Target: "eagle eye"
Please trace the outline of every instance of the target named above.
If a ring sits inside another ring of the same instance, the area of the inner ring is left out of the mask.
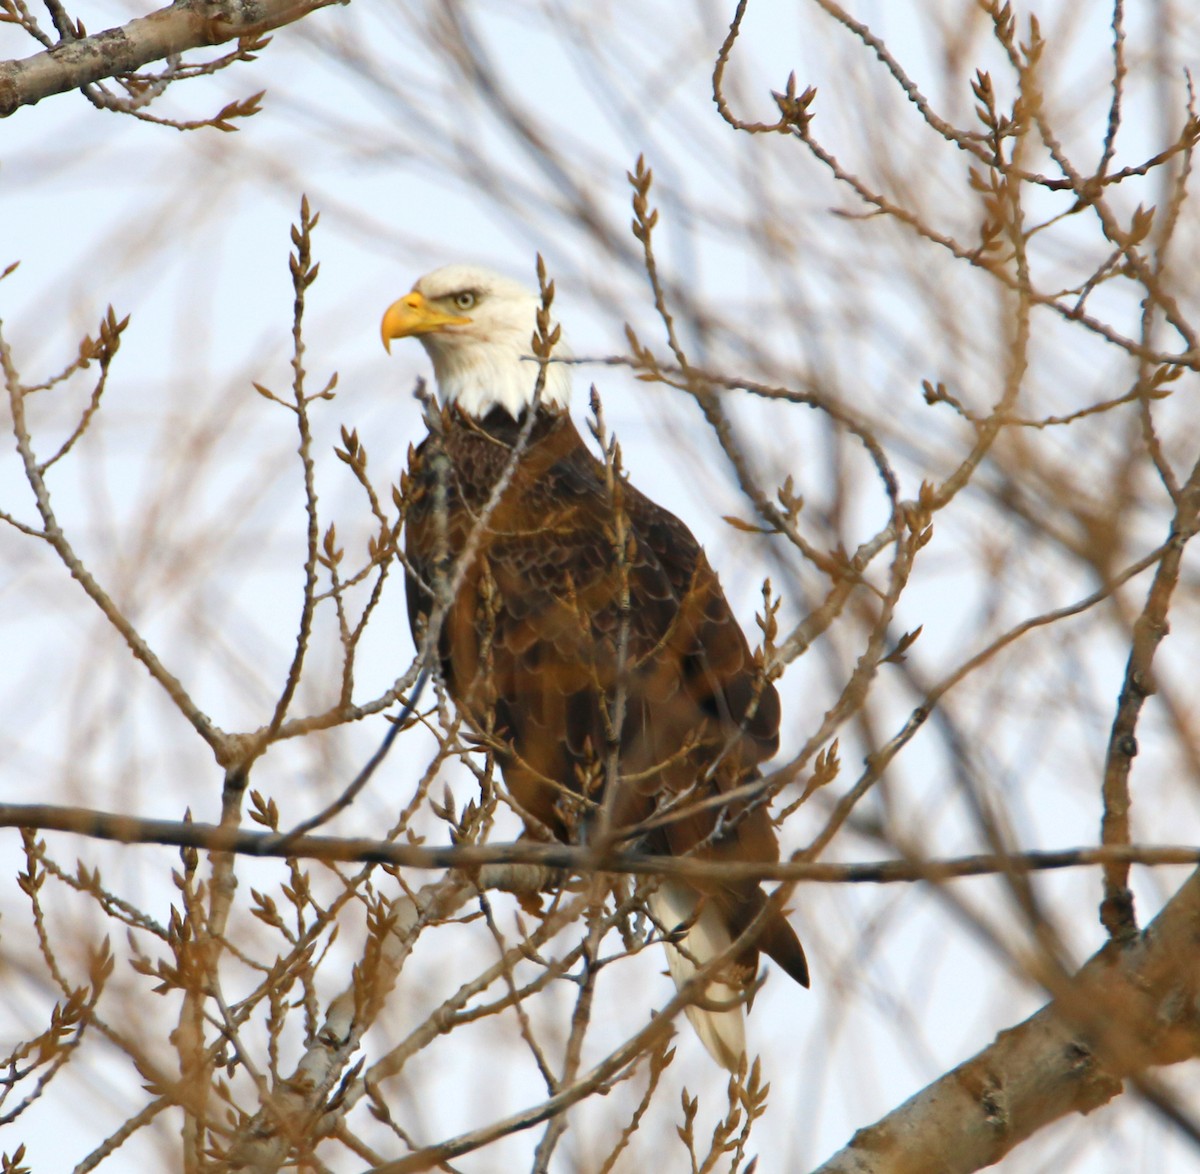
[[[457,293],[453,296],[453,302],[456,308],[462,311],[467,311],[473,308],[476,304],[478,299],[477,294],[473,291],[465,290]]]

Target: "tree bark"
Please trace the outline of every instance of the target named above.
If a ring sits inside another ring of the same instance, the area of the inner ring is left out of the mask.
[[[115,28],[73,40],[64,40],[55,47],[23,59],[0,62],[0,117],[7,117],[21,107],[34,104],[44,98],[136,70],[152,62],[191,50],[263,33],[291,23],[337,0],[225,0],[221,3],[181,1]]]
[[[933,1083],[872,1126],[859,1130],[847,1145],[819,1168],[814,1174],[967,1174],[995,1163],[1028,1136],[1070,1112],[1087,1113],[1121,1093],[1124,1080],[1146,1074],[1149,1069],[1200,1056],[1200,875],[1197,871],[1186,882],[1145,931],[1128,947],[1105,946],[1073,977],[1062,982],[1052,1002],[1023,1023],[999,1034],[993,1044]]]

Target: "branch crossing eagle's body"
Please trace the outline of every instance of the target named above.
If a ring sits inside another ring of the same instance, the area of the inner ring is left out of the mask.
[[[642,850],[720,860],[775,861],[779,848],[765,805],[702,802],[751,782],[778,746],[779,700],[757,663],[701,549],[686,525],[607,469],[587,448],[568,414],[569,369],[551,362],[521,454],[513,461],[537,384],[539,365],[528,358],[538,300],[514,282],[476,267],[452,266],[430,273],[386,313],[383,340],[417,335],[433,359],[443,407],[432,419],[430,436],[412,452],[404,483],[409,615],[418,642],[435,610],[437,587],[454,579],[458,554],[474,544],[456,593],[446,602],[436,646],[446,687],[471,726],[494,748],[509,793],[531,829],[577,842],[606,828],[617,835],[650,821],[635,841]],[[649,898],[650,911],[667,933],[689,926],[668,952],[671,973],[680,986],[703,963],[728,947],[764,907],[765,897],[756,881],[723,884],[666,879]],[[804,986],[809,979],[802,947],[782,914],[772,911],[754,943],[688,1013],[707,1048],[724,1065],[735,1068],[745,1048],[740,997],[763,949]],[[506,474],[511,479],[493,504],[494,488]]]

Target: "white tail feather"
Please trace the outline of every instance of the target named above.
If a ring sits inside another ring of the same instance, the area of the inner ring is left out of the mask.
[[[699,967],[727,949],[732,939],[716,908],[710,903],[705,903],[681,943],[683,950],[670,943],[665,943],[669,970],[677,988],[682,988],[694,975]],[[746,1049],[743,1008],[739,1005],[721,1012],[690,1004],[686,1009],[687,1017],[710,1055],[728,1070],[736,1071]],[[695,916],[699,894],[681,881],[665,879],[648,898],[650,913],[668,933]],[[713,980],[701,994],[704,999],[724,1003],[735,999],[743,992],[723,982]]]

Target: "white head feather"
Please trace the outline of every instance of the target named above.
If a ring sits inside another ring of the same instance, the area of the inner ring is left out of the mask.
[[[411,293],[388,310],[383,327],[385,344],[392,338],[416,336],[432,360],[440,400],[455,404],[474,418],[483,418],[492,408],[501,407],[516,419],[533,401],[540,371],[531,346],[540,298],[521,284],[486,268],[468,265],[448,265],[426,274],[416,282]],[[569,349],[560,340],[546,369],[540,404],[565,410],[570,398],[570,366],[552,359],[569,357]]]

